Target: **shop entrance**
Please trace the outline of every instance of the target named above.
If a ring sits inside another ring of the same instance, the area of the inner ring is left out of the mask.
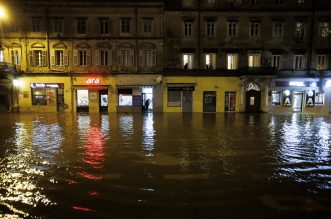
[[[302,109],[303,93],[301,93],[295,92],[293,96],[293,111],[296,112],[301,112],[302,110]]]
[[[247,92],[246,93],[246,112],[254,113],[256,112],[260,112],[261,93],[261,91],[260,87],[256,84],[251,82],[246,87]]]
[[[183,91],[182,94],[182,112],[192,112],[193,92],[191,91]]]
[[[203,94],[203,112],[216,112],[216,91],[204,91]]]
[[[64,90],[63,88],[59,88],[55,91],[57,91],[57,111],[60,112],[64,112],[65,108],[64,99]]]
[[[108,90],[99,90],[99,111],[102,112],[108,112]]]
[[[77,112],[89,112],[89,94],[88,90],[78,90],[76,91],[77,103]]]
[[[142,87],[142,107],[143,111],[148,112],[154,111],[153,110],[153,87]]]

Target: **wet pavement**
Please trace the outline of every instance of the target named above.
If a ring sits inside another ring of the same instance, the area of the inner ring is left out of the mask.
[[[202,114],[198,113],[188,114],[173,113],[155,114],[150,113],[122,114],[10,114],[2,113],[0,119],[0,218],[331,218],[331,115],[322,116],[302,114]]]

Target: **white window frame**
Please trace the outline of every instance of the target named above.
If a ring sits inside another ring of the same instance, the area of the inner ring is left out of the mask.
[[[183,24],[183,32],[185,37],[191,37],[193,34],[193,22],[191,21],[184,21]]]
[[[327,70],[327,55],[317,55],[316,60],[316,69],[319,70]]]
[[[228,22],[228,30],[227,32],[229,33],[227,33],[229,37],[237,37],[238,35],[238,22]]]
[[[20,54],[20,50],[16,49],[10,49],[10,53],[11,59],[10,57],[10,62],[15,65],[20,65],[21,61]]]
[[[273,21],[272,33],[272,37],[283,37],[284,23],[280,21],[275,21],[274,23]]]
[[[251,68],[257,68],[261,67],[261,54],[259,53],[252,53],[248,54],[248,67]]]
[[[302,55],[294,55],[294,59],[293,68],[295,70],[303,70],[304,60],[304,56]]]
[[[271,65],[272,67],[277,69],[281,69],[281,64],[282,56],[277,54],[273,55],[272,56],[271,61]]]
[[[99,48],[96,52],[96,61],[97,65],[102,66],[110,66],[112,65],[111,61],[112,59],[112,55],[111,50],[110,50],[106,48]]]
[[[251,22],[250,25],[250,37],[253,38],[259,37],[260,27],[260,23],[258,22]]]
[[[30,65],[32,66],[39,67],[43,67],[47,66],[47,51],[45,50],[38,49],[34,49],[30,52],[32,53],[30,59]]]
[[[87,18],[77,18],[76,21],[76,33],[79,34],[87,34]]]
[[[98,32],[99,34],[106,35],[110,33],[110,22],[109,18],[98,18]]]
[[[193,64],[194,54],[192,53],[183,53],[182,56],[182,65],[185,70],[186,69],[193,69]],[[186,64],[187,62],[187,68],[184,67]]]
[[[154,49],[142,49],[141,52],[141,56],[142,60],[141,60],[143,68],[144,67],[155,67],[157,63],[156,55],[156,50]]]
[[[117,52],[117,65],[122,67],[127,68],[133,66],[135,62],[135,56],[134,52],[132,48],[120,48]]]
[[[216,24],[215,26],[215,21],[207,21],[206,24],[206,36],[209,37],[215,37],[216,33],[215,35],[216,31],[215,33],[215,28]]]

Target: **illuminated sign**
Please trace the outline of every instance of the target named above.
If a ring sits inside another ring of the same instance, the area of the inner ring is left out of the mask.
[[[86,84],[92,84],[90,85],[100,84],[100,82],[99,78],[90,78],[86,80]]]
[[[60,86],[61,84],[44,83],[43,83],[31,83],[30,86],[32,88],[60,88]],[[62,86],[63,88],[63,85]]]
[[[289,84],[291,86],[306,86],[304,82],[300,81],[290,81]]]

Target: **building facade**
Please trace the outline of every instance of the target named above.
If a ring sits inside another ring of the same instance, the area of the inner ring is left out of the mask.
[[[193,0],[99,1],[95,2],[86,0],[68,1],[20,1],[10,0],[6,6],[10,14],[7,19],[0,21],[2,25],[0,55],[1,63],[0,96],[2,109],[25,112],[80,112],[140,112],[144,109],[145,101],[149,101],[149,111],[160,112],[288,112],[329,113],[331,109],[331,0],[291,0],[287,1],[271,0]]]

